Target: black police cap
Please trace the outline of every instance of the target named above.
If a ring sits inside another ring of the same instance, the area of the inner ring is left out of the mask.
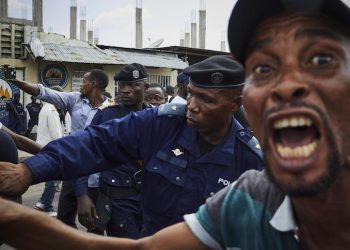
[[[188,66],[190,67],[185,68],[183,72],[190,77],[190,83],[195,86],[203,88],[227,88],[238,87],[244,85],[245,75],[243,67],[236,61],[230,56],[224,55],[216,55],[208,58],[198,63]]]
[[[238,0],[234,7],[229,21],[228,34],[229,47],[232,54],[237,60],[243,64],[245,59],[245,54],[251,37],[258,24],[264,19],[274,14],[284,11],[297,11],[315,13],[319,13],[338,21],[346,26],[350,26],[350,8],[341,0]]]
[[[147,79],[148,75],[143,65],[137,63],[133,63],[123,67],[120,71],[120,72],[115,74],[114,79],[115,81],[124,82],[131,82],[129,83],[143,81]]]

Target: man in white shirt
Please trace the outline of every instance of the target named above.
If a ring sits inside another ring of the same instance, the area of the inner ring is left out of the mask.
[[[44,146],[50,142],[59,138],[63,137],[66,132],[71,130],[69,127],[67,130],[67,123],[69,123],[70,117],[68,113],[61,120],[60,116],[61,110],[54,105],[49,103],[45,103],[40,112],[38,119],[37,138],[36,142]],[[54,211],[52,204],[54,197],[56,188],[55,185],[55,181],[49,181],[45,183],[45,188],[39,200],[35,205],[34,208],[40,211],[46,212],[49,216],[56,217],[58,213]],[[54,86],[50,88],[60,92],[64,92],[62,88],[58,86]]]

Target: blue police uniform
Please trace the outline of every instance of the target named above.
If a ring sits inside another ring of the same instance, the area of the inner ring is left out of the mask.
[[[115,119],[97,126],[89,126],[86,130],[50,143],[37,155],[24,161],[32,171],[35,183],[49,180],[62,179],[69,179],[99,171],[110,169],[122,164],[132,164],[139,158],[142,162],[143,172],[141,200],[144,220],[143,235],[149,235],[167,226],[183,220],[182,216],[187,213],[195,212],[205,199],[233,181],[242,173],[249,169],[263,169],[259,146],[254,141],[249,131],[245,129],[233,118],[231,128],[223,142],[216,146],[208,153],[201,155],[198,144],[198,134],[195,129],[187,125],[185,116],[186,110],[185,105],[166,104],[154,109],[147,109],[140,112],[130,114],[120,119]]]
[[[108,236],[112,236],[139,239],[141,230],[142,220],[140,205],[140,193],[138,181],[138,178],[141,173],[139,164],[135,161],[133,163],[123,164],[116,166],[112,169],[103,171],[100,173],[99,182],[100,195],[105,195],[111,200],[111,211],[107,210],[103,205],[99,217],[109,217],[109,216],[104,215],[111,212],[110,216],[104,225]],[[130,113],[131,111],[129,108],[123,105],[115,105],[115,104],[106,108],[99,109],[93,119],[90,125],[97,125],[115,118],[121,118]],[[88,177],[81,177],[75,183],[75,193],[78,195],[87,194]],[[104,202],[104,198],[97,201]],[[143,105],[143,109],[149,106]],[[98,208],[100,208],[100,204],[96,204]]]
[[[14,132],[17,133],[23,133],[25,129],[24,118],[24,112],[23,105],[15,99],[9,104],[8,110],[9,108],[9,113],[8,128]]]
[[[28,111],[30,119],[29,119],[28,123],[27,132],[25,133],[29,134],[35,125],[38,125],[38,119],[40,111],[41,111],[42,105],[41,103],[29,103],[26,107]]]

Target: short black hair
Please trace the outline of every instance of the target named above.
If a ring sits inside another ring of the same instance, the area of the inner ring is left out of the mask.
[[[103,90],[107,87],[109,80],[108,81],[108,76],[103,70],[97,69],[93,69],[86,72],[90,73],[89,80],[93,81],[97,83],[99,89]]]
[[[166,98],[168,94],[167,93],[165,89],[160,84],[156,83],[150,83],[148,88],[160,88],[161,89],[163,93],[165,98]]]
[[[174,93],[174,87],[170,85],[166,86],[166,93],[169,95],[173,95]]]

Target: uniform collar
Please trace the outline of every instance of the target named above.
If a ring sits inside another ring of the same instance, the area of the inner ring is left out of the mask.
[[[235,138],[239,128],[238,127],[236,122],[233,117],[231,127],[223,142],[215,147],[212,151],[208,153],[201,157],[200,154],[198,144],[198,134],[196,130],[189,126],[186,126],[182,132],[178,141],[178,145],[183,148],[184,148],[198,159],[196,162],[201,163],[211,163],[217,165],[232,166],[232,155],[234,154],[235,146],[235,142],[236,142]]]
[[[270,221],[270,225],[277,230],[281,232],[294,231],[295,233],[298,229],[294,215],[294,214],[290,197],[286,195],[283,201],[273,216],[273,217]]]

